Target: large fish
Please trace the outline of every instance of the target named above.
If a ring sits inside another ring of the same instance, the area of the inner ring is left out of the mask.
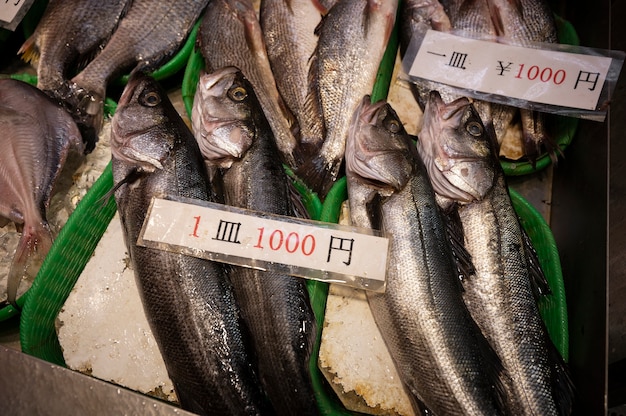
[[[419,150],[427,167],[441,207],[458,215],[465,248],[471,256],[474,272],[469,278],[465,279],[463,296],[473,317],[501,359],[513,382],[507,385],[512,415],[561,415],[570,413],[573,399],[572,385],[561,357],[549,338],[538,310],[531,272],[533,267],[530,263],[531,255],[517,216],[512,206],[502,169],[498,163],[494,139],[486,134],[480,118],[467,99],[463,97],[445,105],[438,93],[432,92],[425,110],[424,125],[419,137]]]
[[[200,144],[206,163],[220,168],[225,204],[238,207],[287,216],[294,216],[289,181],[281,164],[271,130],[250,83],[236,67],[226,67],[201,76],[196,93],[192,115],[194,133]],[[233,266],[229,273],[242,314],[250,329],[256,349],[260,377],[277,415],[316,415],[318,411],[309,371],[309,363],[317,331],[315,320],[304,279],[269,270],[265,271]]]
[[[100,1],[68,0],[70,1],[52,0],[48,4],[44,13],[33,33],[25,42],[17,53],[22,54],[23,59],[36,65],[38,79],[37,86],[51,96],[61,101],[70,93],[69,81],[79,67],[83,66],[101,50],[109,39],[128,6],[129,0]],[[94,136],[85,138],[93,139],[89,144],[90,150],[95,146]]]
[[[222,264],[177,253],[139,246],[136,242],[150,204],[153,197],[187,197],[205,201],[213,199],[201,154],[193,135],[176,111],[161,87],[150,77],[135,72],[131,77],[123,93],[112,121],[111,134],[113,171],[116,184],[115,196],[126,241],[146,315],[183,408],[201,414],[259,415],[268,412],[266,401],[254,369],[254,359],[249,350],[249,340],[235,300],[233,291]]]
[[[259,21],[251,0],[212,0],[208,5],[198,33],[198,41],[208,72],[227,66],[234,66],[239,68],[247,79],[251,82],[272,129],[283,162],[294,168],[302,161],[298,145],[298,127],[296,119],[278,91],[268,56]]]
[[[208,2],[208,0],[182,0],[168,1],[132,0],[126,15],[121,19],[117,28],[104,48],[84,69],[71,79],[70,87],[71,91],[65,99],[66,105],[86,134],[98,134],[102,126],[103,114],[103,104],[108,84],[116,77],[127,71],[135,69],[147,71],[155,70],[178,51]]]
[[[312,156],[296,171],[299,177],[323,199],[339,174],[344,155],[346,140],[352,115],[364,95],[371,93],[379,66],[394,24],[398,4],[397,0],[339,0],[333,5],[318,27],[319,37],[310,72],[313,92],[309,99],[319,103],[322,109],[325,133],[324,142],[318,152]]]
[[[80,133],[76,125],[67,112],[49,97],[37,88],[21,81],[10,79],[0,79],[0,127],[3,132],[0,136],[0,143],[3,150],[0,159],[0,223],[4,224],[8,221],[13,221],[22,232],[7,280],[7,301],[14,305],[17,291],[22,278],[26,276],[34,278],[52,244],[53,238],[46,216],[54,186],[71,150],[83,155],[85,148]]]
[[[444,226],[426,170],[413,144],[392,108],[383,101],[371,105],[367,95],[355,113],[346,149],[346,169],[352,225],[380,229],[390,237],[390,244],[385,293],[366,292],[370,308],[406,388],[417,400],[414,406],[417,413],[421,408],[419,402],[436,415],[488,415],[504,414],[501,379],[507,378],[498,359],[472,319],[463,301],[455,264]]]

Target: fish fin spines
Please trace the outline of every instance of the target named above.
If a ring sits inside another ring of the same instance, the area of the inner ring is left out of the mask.
[[[16,54],[21,55],[22,61],[35,65],[38,63],[40,56],[40,52],[37,46],[36,42],[36,38],[32,34],[23,44]]]

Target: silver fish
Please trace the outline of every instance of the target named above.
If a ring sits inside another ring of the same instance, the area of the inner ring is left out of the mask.
[[[296,119],[278,91],[267,53],[259,21],[251,0],[212,0],[207,7],[198,34],[198,41],[208,72],[227,66],[237,66],[252,84],[272,129],[283,162],[294,168],[302,161],[298,147],[298,127]]]
[[[111,135],[113,172],[116,185],[115,196],[127,246],[146,315],[183,408],[201,414],[261,415],[271,413],[255,373],[249,340],[237,306],[232,288],[222,264],[182,254],[140,246],[136,242],[149,206],[153,197],[185,197],[201,200],[213,200],[200,151],[193,135],[176,111],[162,88],[151,78],[140,73],[131,75],[112,120]]]
[[[501,379],[506,377],[497,358],[471,317],[463,301],[454,261],[444,226],[426,170],[413,144],[392,108],[383,101],[371,105],[367,95],[355,113],[346,149],[346,169],[351,216],[354,225],[380,229],[391,237],[385,293],[366,292],[370,308],[407,390],[428,409],[438,415],[504,414]],[[422,408],[415,402],[416,413]]]
[[[238,68],[226,67],[201,76],[196,93],[192,115],[195,134],[207,164],[220,167],[225,204],[238,207],[287,216],[294,216],[288,179],[281,164],[271,130],[251,85]],[[317,415],[318,411],[309,370],[309,363],[317,332],[316,324],[304,279],[271,270],[266,271],[234,266],[228,271],[242,314],[250,329],[256,350],[261,380],[276,413],[280,415]]]
[[[512,414],[527,415],[561,415],[571,413],[573,390],[565,365],[550,340],[538,310],[530,274],[529,250],[517,216],[511,204],[502,169],[497,159],[495,142],[485,132],[479,116],[465,97],[448,104],[444,103],[438,93],[432,92],[424,113],[424,126],[420,135],[418,148],[427,167],[441,206],[458,214],[465,248],[471,257],[474,270],[473,275],[463,281],[463,296],[469,310],[510,374],[512,382],[507,384],[509,403]]]
[[[18,51],[24,60],[35,64],[38,78],[37,87],[61,102],[70,92],[69,81],[79,67],[83,66],[101,50],[111,36],[119,21],[126,11],[129,4],[129,0],[120,0],[103,2],[97,1],[70,0],[68,1],[52,0],[48,4],[42,17],[33,33],[24,43]],[[95,145],[95,137],[85,137],[94,140],[89,143],[90,151]]]
[[[297,175],[323,199],[339,174],[344,155],[346,140],[352,115],[364,95],[371,93],[376,79],[376,75],[396,18],[397,0],[339,0],[331,8],[318,27],[319,40],[311,67],[311,78],[313,93],[309,99],[320,103],[326,135],[320,150],[296,170]]]
[[[103,104],[108,84],[116,77],[128,70],[153,71],[179,50],[209,0],[182,0],[170,1],[132,0],[128,10],[104,48],[84,69],[71,79],[70,87],[71,91],[64,101],[84,131],[97,135],[101,129],[103,117]]]
[[[0,137],[0,143],[3,149],[0,164],[0,220],[3,225],[12,220],[22,232],[7,280],[7,302],[15,304],[17,290],[23,277],[34,278],[53,241],[53,237],[46,216],[54,186],[70,152],[75,152],[81,155],[86,151],[79,130],[67,112],[49,97],[37,88],[21,81],[10,79],[0,79],[0,127],[4,133]]]
[[[262,0],[260,11],[260,22],[269,58],[278,89],[290,109],[298,121],[299,129],[299,143],[308,149],[302,151],[307,154],[317,150],[322,143],[324,138],[323,121],[319,102],[313,102],[307,99],[310,63],[318,40],[315,30],[323,16],[328,11],[316,0]]]

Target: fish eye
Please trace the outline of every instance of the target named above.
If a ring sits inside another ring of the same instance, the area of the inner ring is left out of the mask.
[[[247,97],[247,93],[246,89],[240,86],[238,86],[229,90],[228,94],[231,99],[235,101],[242,101]]]
[[[400,132],[402,127],[399,121],[395,119],[391,119],[386,122],[386,129],[392,133],[396,133]]]
[[[476,137],[481,135],[483,132],[483,128],[481,124],[476,121],[472,121],[467,124],[466,129],[471,135]]]
[[[151,91],[146,94],[143,98],[143,102],[148,106],[153,107],[157,105],[161,102],[161,98],[159,94],[155,91]]]

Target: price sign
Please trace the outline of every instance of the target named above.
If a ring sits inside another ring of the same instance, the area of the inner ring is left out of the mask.
[[[521,47],[483,40],[471,39],[443,32],[428,29],[407,72],[412,79],[422,79],[440,83],[485,95],[501,96],[529,102],[562,107],[572,107],[586,111],[599,109],[599,99],[612,62],[611,57]]]
[[[11,30],[15,30],[34,2],[34,0],[0,0],[0,27]]]
[[[147,215],[137,244],[196,256],[213,260],[262,270],[273,269],[301,277],[343,284],[359,288],[377,291],[384,291],[388,246],[388,240],[375,231],[371,230],[268,214],[200,201],[194,201],[185,199],[175,200],[155,198]]]

